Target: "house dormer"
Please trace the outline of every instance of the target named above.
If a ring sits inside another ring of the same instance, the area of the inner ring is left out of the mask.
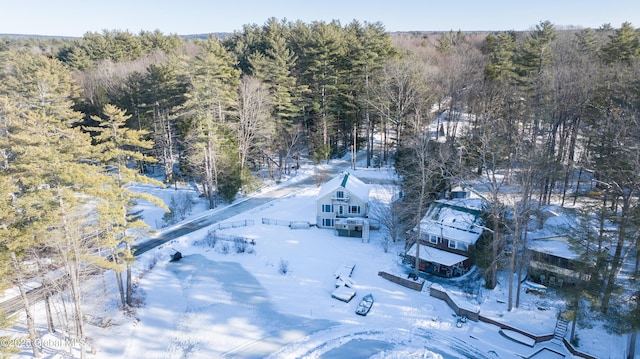
[[[349,202],[349,197],[345,195],[345,191],[343,190],[336,190],[335,193],[334,197],[331,199],[335,201],[340,201]]]

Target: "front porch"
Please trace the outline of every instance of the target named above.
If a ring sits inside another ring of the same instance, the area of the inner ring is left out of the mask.
[[[364,242],[369,240],[369,223],[368,219],[364,218],[336,218],[334,227],[337,235],[347,237],[353,237],[362,238]]]
[[[468,257],[446,251],[428,246],[420,245],[419,250],[420,266],[419,270],[423,272],[446,278],[459,277],[467,273],[470,268],[465,267],[465,261],[467,261]],[[417,247],[415,243],[407,252],[406,255],[407,262],[415,268],[416,249]]]
[[[529,280],[536,283],[549,287],[562,287],[566,285],[574,285],[580,282],[588,281],[589,277],[582,273],[582,278],[579,272],[569,269],[533,260],[531,260],[529,264],[528,273]]]

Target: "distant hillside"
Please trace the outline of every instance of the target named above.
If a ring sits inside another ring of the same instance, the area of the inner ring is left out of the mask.
[[[39,39],[78,39],[79,37],[64,36],[46,35],[22,34],[0,34],[0,38],[28,39],[30,38]],[[212,34],[218,38],[223,39],[231,35],[233,33],[202,33],[204,34],[199,34],[177,35],[181,38],[186,39],[204,39],[208,38]]]
[[[29,39],[27,38],[46,39],[74,39],[78,37],[65,36],[43,35],[39,35],[19,34],[0,34],[0,38],[24,38]]]
[[[223,39],[233,34],[231,33],[205,33],[203,34],[197,34],[183,35],[179,35],[181,38],[186,39],[205,39],[212,35],[219,39]]]

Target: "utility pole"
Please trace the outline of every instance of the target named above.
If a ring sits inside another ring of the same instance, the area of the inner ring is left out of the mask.
[[[356,170],[357,154],[357,127],[355,123],[354,124],[353,137],[352,154],[353,170]]]

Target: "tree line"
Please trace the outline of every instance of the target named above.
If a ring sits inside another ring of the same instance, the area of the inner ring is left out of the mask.
[[[277,180],[299,163],[300,157],[309,154],[317,161],[323,161],[354,144],[356,117],[365,109],[364,92],[366,77],[396,52],[381,24],[291,23],[271,19],[263,26],[249,26],[226,38],[184,39],[155,32],[143,32],[137,35],[119,31],[88,33],[80,39],[7,39],[0,47],[0,125],[1,171],[0,248],[3,285],[17,287],[24,307],[29,340],[37,344],[36,317],[30,304],[27,282],[42,282],[49,331],[60,329],[78,340],[81,358],[90,350],[86,335],[86,305],[95,299],[81,287],[85,277],[111,269],[115,275],[121,308],[128,312],[138,301],[133,291],[131,266],[134,260],[131,245],[145,225],[132,209],[139,200],[146,200],[168,209],[159,199],[131,191],[128,186],[134,182],[152,183],[159,186],[176,185],[178,181],[195,181],[212,209],[220,201],[231,201],[239,190],[250,191],[259,185],[261,169],[264,177]],[[32,345],[34,357],[42,356],[42,348]],[[154,180],[156,172],[163,175],[160,181]]]
[[[626,22],[616,29],[607,24],[597,29],[558,29],[546,20],[527,32],[499,31],[479,38],[452,32],[431,40],[433,46],[427,51],[416,41],[429,41],[425,36],[406,36],[398,41],[399,46],[412,49],[422,60],[413,79],[420,79],[411,85],[405,81],[404,104],[417,97],[406,90],[410,85],[427,101],[413,104],[399,128],[397,168],[404,179],[403,187],[407,194],[409,211],[405,216],[412,224],[419,220],[432,200],[441,197],[453,184],[479,188],[489,203],[486,220],[491,231],[474,255],[483,271],[486,288],[495,288],[499,269],[508,271],[509,310],[519,306],[520,286],[513,286],[526,278],[528,231],[542,228],[547,205],[559,205],[579,219],[565,234],[569,236],[571,248],[580,256],[576,270],[586,279],[559,291],[567,300],[564,316],[586,326],[592,312],[598,313],[610,330],[616,333],[632,333],[633,340],[640,324],[637,278],[639,273],[638,196],[640,134],[638,125],[640,40],[638,31]],[[620,272],[624,263],[633,265],[630,271]],[[574,327],[570,335],[573,342],[578,343]]]
[[[278,180],[298,165],[301,156],[318,162],[365,148],[368,167],[393,161],[402,177],[406,203],[397,217],[406,229],[417,224],[431,202],[456,184],[483,184],[489,196],[488,223],[493,232],[476,254],[488,288],[496,286],[498,270],[508,268],[511,276],[522,278],[526,260],[527,233],[546,204],[574,205],[580,200],[584,228],[576,228],[572,240],[583,257],[591,281],[567,293],[574,317],[586,317],[585,299],[607,317],[617,331],[632,332],[638,328],[636,301],[617,289],[634,287],[634,281],[617,278],[624,259],[633,255],[638,273],[637,211],[638,155],[637,121],[639,32],[626,22],[617,30],[606,24],[598,29],[557,29],[549,22],[542,22],[530,31],[485,33],[387,33],[381,23],[291,22],[270,18],[262,25],[251,24],[223,38],[187,39],[154,31],[135,34],[119,31],[88,33],[80,39],[16,39],[0,42],[0,194],[0,264],[5,282],[22,289],[29,279],[43,280],[44,273],[62,268],[67,275],[47,285],[69,288],[65,330],[84,342],[81,281],[88,268],[114,269],[123,309],[136,305],[131,283],[131,243],[144,223],[131,211],[139,197],[160,204],[159,200],[129,191],[128,183],[145,181],[167,186],[194,180],[211,207],[257,187],[263,178]],[[38,337],[27,297],[23,292],[30,338]],[[509,308],[518,307],[519,288],[510,287]],[[161,181],[148,179],[161,174]]]

